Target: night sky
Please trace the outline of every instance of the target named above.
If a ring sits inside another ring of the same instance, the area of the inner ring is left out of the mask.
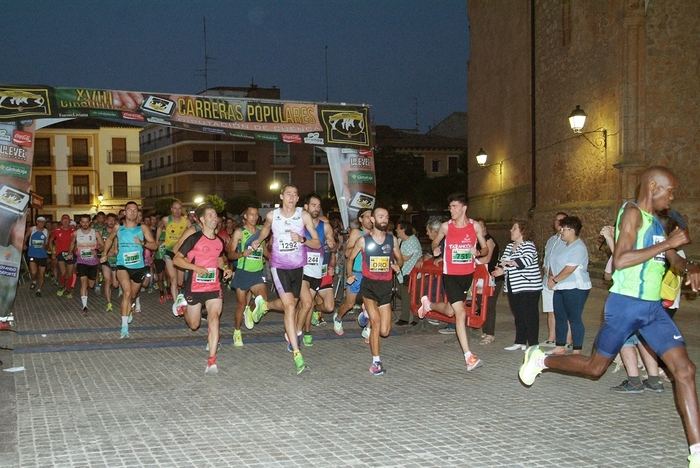
[[[72,0],[2,0],[3,29],[0,56],[3,66],[0,83],[36,84],[196,94],[205,88],[204,75],[203,17],[206,17],[209,61],[209,86],[248,86],[252,79],[260,87],[281,87],[282,99],[324,101],[326,96],[324,46],[328,46],[328,101],[371,105],[375,123],[401,128],[415,128],[417,99],[419,128],[424,131],[454,111],[466,111],[466,67],[468,56],[466,4],[465,0],[314,0],[230,0],[226,1]]]

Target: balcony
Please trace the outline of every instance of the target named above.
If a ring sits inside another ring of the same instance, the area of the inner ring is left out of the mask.
[[[111,199],[126,199],[130,200],[135,199],[141,199],[141,186],[135,186],[115,185],[113,186],[109,186],[108,189],[107,197]]]
[[[68,156],[68,167],[92,167],[92,157],[88,155],[75,155],[73,154]]]
[[[33,161],[32,163],[33,167],[53,167],[53,155],[49,154],[39,154],[35,153],[33,157]]]
[[[41,196],[43,199],[43,205],[45,206],[50,205],[54,205],[56,202],[56,195],[51,193],[41,193],[37,192],[37,195]]]
[[[139,151],[110,150],[108,150],[108,160],[110,164],[141,164],[140,155]]]
[[[292,156],[293,155],[273,155],[271,159],[271,164],[274,166],[290,166],[294,165],[294,160]]]
[[[71,194],[70,199],[71,205],[88,205],[92,204],[94,198],[93,194]]]
[[[244,162],[233,162],[229,157],[228,159],[209,161],[210,162],[195,163],[191,161],[183,161],[161,167],[151,167],[150,169],[146,166],[142,166],[141,171],[141,176],[143,180],[151,179],[156,177],[184,172],[199,172],[206,171],[229,172],[256,172],[256,164],[255,160]]]

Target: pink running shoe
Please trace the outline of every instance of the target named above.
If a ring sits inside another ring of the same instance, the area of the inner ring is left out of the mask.
[[[428,312],[432,310],[430,307],[430,302],[427,296],[423,296],[422,298],[421,296],[421,307],[420,307],[417,312],[420,319],[424,318],[427,313]]]

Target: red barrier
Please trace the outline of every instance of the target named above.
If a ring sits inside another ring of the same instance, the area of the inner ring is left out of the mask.
[[[418,316],[418,310],[421,306],[421,297],[427,296],[432,303],[446,303],[447,299],[442,287],[442,264],[436,265],[432,262],[424,262],[420,268],[414,268],[410,275],[409,283],[410,309],[413,315]],[[467,314],[466,321],[468,327],[475,328],[480,328],[486,319],[488,298],[493,295],[494,291],[486,265],[478,264],[474,273],[472,284],[472,303],[465,302]],[[428,312],[424,317],[448,323],[455,323],[455,317],[446,315],[433,310]],[[481,296],[481,300],[477,302],[477,296]],[[480,301],[480,308],[476,307]]]

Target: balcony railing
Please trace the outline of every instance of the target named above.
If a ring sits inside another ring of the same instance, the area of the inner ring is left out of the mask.
[[[108,160],[110,164],[141,164],[140,156],[140,152],[138,151],[108,150]]]
[[[109,186],[108,191],[109,198],[114,199],[141,199],[141,186],[131,186],[115,185],[113,186]]]
[[[69,155],[68,159],[68,163],[69,167],[92,167],[92,157],[88,155]]]
[[[253,160],[246,162],[234,162],[229,158],[218,161],[212,161],[201,163],[194,163],[191,161],[183,161],[161,167],[151,167],[150,169],[146,166],[142,166],[141,174],[143,179],[149,179],[164,175],[183,172],[211,171],[232,172],[256,172],[256,162]]]
[[[293,165],[294,161],[292,155],[286,155],[282,156],[278,155],[273,155],[271,163],[273,165]]]
[[[92,204],[93,200],[93,194],[71,194],[70,198],[72,206],[73,205],[87,205]]]
[[[33,157],[33,164],[32,162],[33,167],[53,167],[53,155],[49,154],[39,154],[35,153]]]

